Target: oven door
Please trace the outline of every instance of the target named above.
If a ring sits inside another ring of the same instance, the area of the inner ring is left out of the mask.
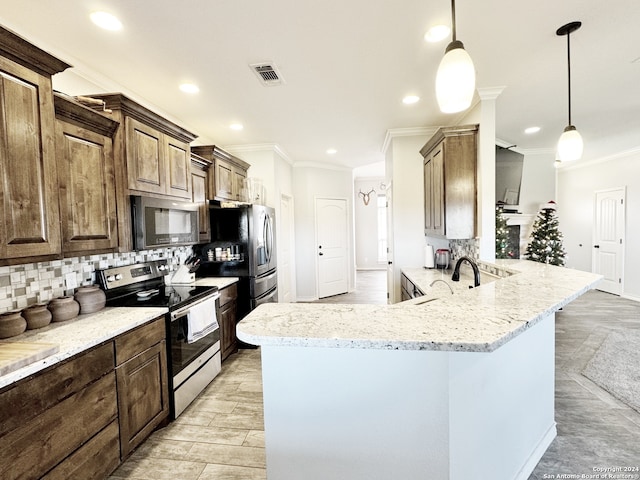
[[[220,330],[217,328],[203,337],[191,343],[187,341],[189,316],[190,309],[199,301],[193,304],[169,313],[168,341],[167,345],[171,369],[170,374],[173,394],[173,417],[177,417],[188,405],[211,381],[221,371],[220,348]],[[201,300],[202,301],[212,298],[216,298],[216,307],[212,312],[212,316],[218,308],[219,293]]]

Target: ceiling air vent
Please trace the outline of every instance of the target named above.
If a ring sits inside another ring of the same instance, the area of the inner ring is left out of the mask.
[[[268,86],[273,86],[280,85],[284,83],[280,74],[274,64],[269,62],[269,63],[250,64],[250,67],[255,73],[258,77],[263,85]]]

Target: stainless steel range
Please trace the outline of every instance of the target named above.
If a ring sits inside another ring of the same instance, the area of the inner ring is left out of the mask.
[[[184,285],[165,285],[164,277],[169,271],[166,259],[112,268],[97,271],[98,281],[107,294],[107,306],[132,307],[165,307],[170,310],[166,317],[171,416],[174,420],[217,375],[221,371],[220,332],[215,312],[219,307],[219,295],[217,287],[211,287]]]

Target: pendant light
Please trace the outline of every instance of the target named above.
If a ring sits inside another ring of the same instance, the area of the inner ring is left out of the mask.
[[[581,158],[583,151],[583,141],[580,134],[572,123],[571,118],[571,75],[570,52],[570,34],[581,27],[581,22],[575,21],[567,24],[559,28],[556,32],[557,36],[562,36],[566,35],[567,39],[567,53],[568,75],[568,123],[559,139],[557,147],[557,157],[561,162],[577,160]]]
[[[447,47],[444,56],[439,65],[436,78],[436,95],[440,110],[444,113],[454,113],[466,110],[470,106],[475,90],[475,70],[472,59],[465,50],[462,42],[456,39],[455,6],[455,0],[451,0],[452,16],[452,40]]]

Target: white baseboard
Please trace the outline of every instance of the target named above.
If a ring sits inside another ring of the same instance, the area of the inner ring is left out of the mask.
[[[528,480],[531,474],[550,445],[557,435],[556,423],[554,423],[547,431],[534,450],[529,458],[518,473],[514,480]]]
[[[631,295],[627,294],[622,294],[621,297],[626,299],[638,302],[640,302],[640,296]]]

